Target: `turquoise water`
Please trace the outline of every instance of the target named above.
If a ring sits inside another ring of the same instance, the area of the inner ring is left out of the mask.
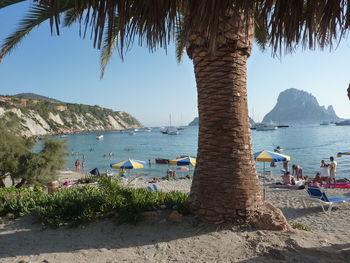
[[[197,146],[198,127],[188,127],[177,136],[165,135],[161,133],[159,129],[155,128],[150,132],[139,130],[133,137],[127,132],[104,132],[104,140],[96,140],[96,133],[69,135],[66,139],[70,152],[76,153],[67,158],[67,167],[74,170],[74,161],[78,159],[82,160],[82,155],[85,154],[85,172],[97,167],[103,172],[107,170],[116,170],[109,167],[110,163],[118,162],[129,158],[147,161],[151,159],[152,165],[150,168],[138,169],[130,173],[142,173],[154,177],[160,177],[165,175],[168,166],[154,163],[154,158],[160,158],[173,159],[182,155],[187,155],[196,156]],[[290,164],[297,164],[301,165],[306,175],[314,176],[318,169],[322,158],[328,162],[330,156],[334,156],[338,163],[337,176],[339,178],[345,177],[350,178],[350,156],[336,157],[336,153],[340,151],[350,151],[350,126],[336,126],[305,125],[279,129],[274,131],[258,131],[252,130],[253,151],[268,150],[272,150],[279,144],[284,150],[284,154],[290,155],[292,159]],[[275,175],[280,175],[280,171],[282,164],[278,164],[278,168],[270,168],[268,162],[266,165],[267,169],[272,170]],[[257,163],[257,167],[260,172],[263,168],[263,163]],[[111,158],[103,156],[108,155],[111,151],[115,154]],[[185,175],[189,172],[179,171],[178,174]],[[54,137],[62,140],[64,138]]]

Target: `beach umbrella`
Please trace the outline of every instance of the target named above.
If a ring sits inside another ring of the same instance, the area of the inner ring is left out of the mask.
[[[263,171],[263,175],[265,175],[265,162],[272,162],[290,161],[290,156],[274,152],[263,150],[255,153],[254,154],[254,160],[261,162],[264,162]],[[265,187],[263,187],[263,197],[265,201]],[[265,178],[264,181],[265,183]]]
[[[111,168],[122,169],[136,169],[148,167],[148,166],[147,162],[138,160],[127,159],[129,160],[127,160],[116,163],[109,164]]]
[[[174,165],[181,166],[190,165],[195,166],[196,164],[196,158],[188,156],[186,156],[184,157],[178,158],[174,160],[170,160],[169,163],[169,165]]]
[[[264,150],[262,151],[261,151],[254,153],[254,158],[256,161],[265,162],[270,162],[274,161],[275,162],[286,161],[290,161],[290,156],[289,156],[275,152],[273,152]]]
[[[350,152],[338,152],[337,155],[337,157],[342,157],[342,155],[350,155]]]
[[[263,174],[264,173],[265,175],[265,162],[276,162],[286,161],[290,161],[290,156],[274,152],[264,150],[254,153],[254,160],[261,162],[264,162]]]

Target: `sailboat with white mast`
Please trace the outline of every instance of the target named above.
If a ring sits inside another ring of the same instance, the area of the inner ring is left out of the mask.
[[[160,131],[164,134],[173,135],[178,135],[179,133],[179,131],[171,129],[172,128],[171,123],[171,115],[169,115],[170,126],[165,130]]]

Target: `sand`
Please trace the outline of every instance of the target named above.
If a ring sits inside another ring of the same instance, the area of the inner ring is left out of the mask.
[[[270,202],[281,209],[289,222],[296,222],[312,227],[312,232],[297,230],[288,233],[275,231],[255,230],[248,228],[238,228],[234,226],[212,226],[198,221],[192,217],[185,217],[181,223],[174,223],[163,219],[157,222],[143,221],[135,225],[126,224],[117,225],[113,219],[90,223],[76,228],[63,227],[59,229],[53,229],[45,228],[32,217],[19,218],[14,220],[4,218],[0,219],[0,262],[73,262],[194,262],[350,262],[350,204],[337,205],[329,214],[323,212],[320,206],[315,204],[305,208],[300,200],[300,196],[306,196],[306,190],[286,190],[270,189],[266,187],[266,200]],[[164,181],[156,183],[157,187],[163,191],[179,190],[189,193],[191,180],[185,179],[174,181]],[[350,195],[350,189],[326,189],[327,194],[331,196],[340,195]],[[132,187],[145,187],[151,184],[144,180],[138,179],[128,184]]]

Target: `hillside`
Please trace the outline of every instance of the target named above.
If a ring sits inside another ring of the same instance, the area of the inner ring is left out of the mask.
[[[55,99],[40,95],[32,93],[20,93],[13,96],[16,97],[25,99],[29,99],[45,101],[56,103],[63,103],[60,101]]]
[[[281,123],[306,122],[335,121],[339,119],[331,105],[326,108],[324,106],[320,106],[316,98],[311,94],[304,91],[292,88],[284,91],[280,93],[276,104],[272,110],[263,118],[263,122],[268,123],[268,122]]]
[[[94,106],[79,104],[66,103],[38,95],[32,93],[30,96],[20,97],[19,95],[12,96],[0,96],[0,118],[5,118],[9,120],[14,120],[20,124],[21,130],[21,134],[28,137],[32,136],[76,133],[96,131],[120,130],[124,129],[139,128],[143,127],[141,123],[128,113],[120,111],[115,111],[98,106]]]
[[[195,117],[193,121],[188,124],[188,126],[197,126],[199,125],[199,121],[198,117]],[[249,119],[250,125],[256,124],[255,123],[249,116]]]

